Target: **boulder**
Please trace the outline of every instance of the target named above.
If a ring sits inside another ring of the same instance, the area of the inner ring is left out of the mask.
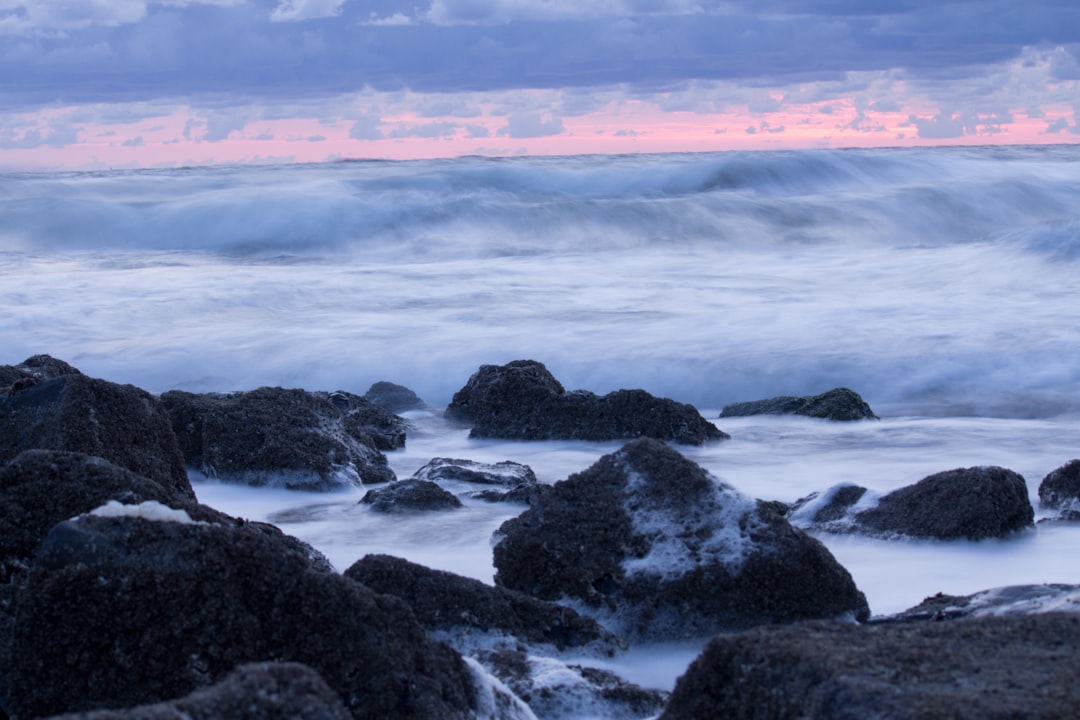
[[[663,443],[641,438],[598,460],[592,467],[550,487],[529,510],[500,527],[494,553],[496,584],[549,600],[571,601],[576,609],[591,615],[613,631],[631,639],[663,640],[707,636],[720,631],[760,624],[849,615],[862,620],[870,614],[865,599],[850,577],[821,543],[793,527],[770,507],[741,495]]]
[[[871,618],[869,622],[878,624],[932,620],[937,621],[969,617],[1026,615],[1049,612],[1065,612],[1080,613],[1080,586],[1060,584],[1040,584],[999,587],[964,596],[956,596],[939,593],[925,599],[918,605],[896,614]]]
[[[1024,617],[990,617],[949,622],[865,626],[834,622],[810,622],[787,626],[762,627],[713,638],[677,683],[661,720],[736,718],[827,720],[861,720],[884,717],[893,720],[976,720],[1014,718],[1041,720],[1080,716],[1080,693],[1076,691],[1075,669],[1080,661],[1080,615],[1051,613]]]
[[[185,472],[184,463],[167,413],[158,400],[145,391],[130,385],[120,385],[74,373],[48,377],[49,373],[57,371],[56,366],[43,361],[36,369],[49,368],[41,380],[24,390],[0,399],[0,462],[8,462],[25,450],[40,449],[82,453],[99,457],[151,480],[178,495],[193,499],[194,495]]]
[[[209,477],[256,486],[271,485],[304,490],[326,490],[392,481],[396,477],[366,427],[352,420],[353,397],[343,396],[336,400],[303,390],[264,387],[252,391],[223,394],[195,394],[172,390],[161,397],[176,433],[186,463]]]
[[[454,510],[462,507],[461,501],[454,495],[432,482],[421,480],[409,480],[392,482],[383,487],[368,491],[360,501],[360,503],[371,505],[373,510],[385,513],[401,513]]]
[[[858,394],[848,388],[836,388],[819,395],[800,397],[783,396],[762,400],[737,403],[725,406],[721,412],[720,417],[735,417],[765,414],[794,414],[823,419],[838,421],[849,421],[867,419],[878,419],[869,406]]]
[[[503,461],[496,463],[485,463],[464,459],[457,459],[436,457],[414,472],[413,478],[437,483],[456,482],[501,486],[513,488],[523,484],[534,486],[537,482],[537,478],[529,466],[511,461]]]
[[[413,391],[406,387],[385,381],[381,381],[373,384],[365,394],[364,398],[379,407],[392,413],[398,413],[410,410],[424,409],[427,404]]]
[[[102,710],[54,716],[51,720],[194,720],[350,720],[350,716],[338,697],[315,671],[300,663],[267,662],[242,665],[217,684],[196,690],[185,697],[160,703],[119,710]]]
[[[867,499],[867,488],[849,483],[841,483],[823,493],[814,493],[791,504],[785,512],[794,523],[820,527],[824,526],[834,532],[849,528],[853,523],[851,509],[862,500]]]
[[[875,506],[858,512],[853,516],[857,529],[884,534],[897,534],[923,538],[977,540],[987,538],[1000,538],[1033,525],[1034,515],[1024,477],[1002,467],[984,466],[955,469],[931,475],[910,486],[899,489],[881,497]]]
[[[1075,521],[1080,520],[1080,459],[1074,459],[1048,474],[1042,481],[1038,489],[1038,494],[1041,507],[1045,509],[1057,511],[1057,519]]]
[[[313,392],[314,395],[327,399],[344,413],[344,424],[350,435],[357,438],[368,437],[379,450],[390,451],[405,448],[408,425],[404,419],[362,397],[343,391],[328,392]]]
[[[547,646],[559,651],[578,648],[591,648],[596,654],[611,655],[624,647],[624,643],[592,620],[567,607],[543,601],[531,596],[443,571],[431,569],[399,558],[383,555],[367,555],[347,569],[344,574],[378,593],[397,596],[409,605],[420,622],[429,631],[440,635],[462,653],[491,644],[490,638],[511,638],[514,645],[524,643],[534,647]]]
[[[354,718],[463,718],[471,715],[476,693],[471,670],[454,650],[429,638],[406,605],[396,598],[380,595],[314,561],[305,547],[270,526],[253,523],[231,524],[196,521],[185,513],[146,503],[137,507],[111,506],[56,525],[44,541],[20,595],[12,637],[13,666],[1,672],[6,702],[14,716],[29,717],[158,703],[222,681],[237,665],[253,662],[286,661],[306,664],[322,676]]]
[[[729,437],[703,418],[692,406],[667,399],[656,398],[643,390],[621,390],[601,396],[582,390],[567,392],[542,363],[530,360],[517,360],[502,366],[483,365],[454,396],[446,411],[446,417],[473,425],[469,437],[532,440],[583,440],[598,441],[647,437],[687,444],[700,445],[708,441]]]
[[[18,365],[0,365],[0,391],[8,388],[8,394],[14,394],[30,387],[45,379],[50,379],[66,375],[74,375],[81,374],[79,370],[65,362],[47,355],[34,355]]]

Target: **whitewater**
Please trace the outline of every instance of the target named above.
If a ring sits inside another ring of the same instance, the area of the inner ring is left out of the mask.
[[[47,352],[87,374],[150,390],[225,391],[269,385],[362,393],[375,381],[388,380],[414,389],[431,407],[405,414],[412,426],[406,449],[387,454],[401,480],[435,456],[528,463],[542,482],[553,483],[585,468],[620,443],[475,441],[440,412],[478,366],[526,358],[542,361],[565,386],[602,393],[630,387],[693,404],[732,440],[678,450],[747,496],[789,502],[844,481],[886,492],[943,469],[999,464],[1025,476],[1033,503],[1042,477],[1080,454],[1080,145],[432,160],[70,173],[0,173],[0,364]],[[367,552],[384,552],[492,582],[491,532],[523,508],[468,501],[463,512],[385,519],[356,504],[363,490],[316,494],[223,485],[192,476],[200,500],[233,514],[274,523],[320,548],[341,571]],[[1021,583],[1080,583],[1079,526],[1045,522],[1015,538],[977,542],[890,541],[847,536],[820,536],[866,594],[874,614],[898,612],[937,592],[964,594]],[[882,420],[843,424],[793,417],[716,418],[724,404],[780,395],[812,395],[841,385],[858,391]],[[609,664],[627,679],[669,689],[701,644],[636,649]]]

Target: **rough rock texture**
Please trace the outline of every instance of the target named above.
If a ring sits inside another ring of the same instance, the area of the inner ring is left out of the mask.
[[[483,463],[466,459],[434,458],[414,473],[413,478],[437,483],[448,482],[463,482],[487,485],[505,486],[512,488],[522,484],[534,485],[538,480],[529,466],[511,461],[504,461],[496,463]]]
[[[815,493],[794,502],[788,509],[789,519],[793,520],[800,516],[806,517],[809,524],[817,525],[833,523],[842,523],[849,520],[849,512],[854,505],[866,497],[867,488],[852,484],[841,484],[831,488],[823,494]],[[829,529],[836,530],[840,527],[833,527]]]
[[[871,618],[870,623],[883,623],[950,620],[965,617],[1024,615],[1049,612],[1065,612],[1080,613],[1080,585],[1043,584],[1000,587],[964,596],[956,596],[939,593],[925,599],[918,605],[896,614]]]
[[[224,525],[88,515],[56,525],[45,540],[19,599],[12,644],[13,666],[0,674],[7,686],[2,694],[14,716],[27,717],[163,702],[220,681],[238,665],[251,662],[286,661],[305,663],[319,673],[355,718],[467,718],[474,699],[471,671],[455,651],[428,638],[406,605],[396,598],[381,596],[315,562],[300,544],[271,527],[259,524]]]
[[[113,499],[127,504],[155,501],[170,507],[185,509],[197,519],[204,520],[224,516],[196,503],[188,497],[100,458],[83,454],[46,450],[30,450],[22,453],[0,469],[0,562],[19,560],[29,562],[52,527],[59,522],[90,511]]]
[[[453,494],[443,489],[433,482],[412,479],[403,481],[393,482],[387,485],[367,492],[360,502],[371,506],[373,510],[386,513],[399,513],[454,510],[462,507],[461,501]]]
[[[859,527],[882,533],[941,539],[967,539],[1000,538],[1019,530],[1033,526],[1034,515],[1024,478],[1015,472],[1000,467],[984,466],[957,469],[931,475],[916,483],[883,496],[875,507],[855,513],[854,519]]]
[[[47,355],[34,355],[18,365],[0,365],[0,395],[17,392],[30,387],[43,380],[68,375],[74,375],[81,374],[79,370],[65,362]]]
[[[345,575],[379,593],[398,596],[409,605],[422,625],[428,630],[445,634],[459,651],[464,651],[469,644],[465,636],[508,635],[526,643],[550,645],[559,650],[590,646],[605,655],[623,647],[623,642],[590,619],[568,608],[503,588],[489,586],[477,580],[429,568],[402,559],[384,555],[367,555],[345,571]]]
[[[315,671],[301,663],[253,663],[241,666],[220,682],[210,687],[196,690],[185,697],[161,703],[120,710],[103,710],[54,716],[51,720],[349,720],[350,716],[338,697]]]
[[[1041,482],[1038,491],[1040,505],[1044,508],[1058,511],[1058,519],[1074,521],[1080,520],[1080,459],[1074,459],[1048,474]]]
[[[861,626],[852,624],[818,622],[776,627],[763,627],[714,638],[677,684],[662,720],[688,720],[722,718],[753,718],[757,720],[865,720],[872,717],[893,720],[1004,720],[1008,719],[1043,720],[1080,716],[1080,689],[1076,682],[1076,668],[1080,662],[1080,615],[1052,613],[1025,617],[964,619],[951,622]]]
[[[405,448],[408,425],[404,419],[362,397],[342,391],[334,392],[314,392],[313,395],[327,399],[344,413],[344,424],[350,435],[358,438],[367,436],[378,449],[387,451]]]
[[[692,406],[665,399],[657,398],[642,390],[620,390],[601,397],[583,390],[567,392],[541,363],[530,360],[517,360],[503,366],[483,365],[454,396],[446,411],[447,417],[472,424],[471,437],[534,440],[564,439],[597,441],[646,437],[696,445],[729,437],[703,418]]]
[[[385,381],[381,381],[373,384],[365,394],[364,398],[377,406],[392,413],[397,413],[409,410],[422,409],[427,406],[422,399],[413,391],[406,387]]]
[[[179,391],[166,392],[161,399],[169,414],[187,464],[208,476],[258,486],[271,484],[293,489],[322,490],[395,480],[394,474],[372,436],[361,424],[353,422],[350,410],[353,398],[341,394],[337,404],[329,397],[301,390],[266,387],[246,392],[223,394],[195,394]]]
[[[738,403],[724,406],[719,417],[732,417],[765,414],[794,414],[823,419],[839,421],[849,421],[865,419],[878,419],[870,407],[858,394],[848,388],[836,388],[816,396],[795,397],[783,396],[762,400]]]
[[[182,496],[195,498],[188,481],[182,457],[166,411],[152,395],[131,385],[120,385],[79,374],[65,374],[55,377],[47,377],[31,387],[6,397],[0,397],[0,462],[9,461],[25,450],[41,449],[77,452],[100,457],[154,481]],[[42,362],[52,372],[57,371],[56,366]]]
[[[866,602],[847,572],[819,542],[797,530],[767,506],[740,495],[661,442],[642,438],[597,461],[592,467],[553,486],[524,514],[505,523],[496,534],[502,536],[494,550],[497,584],[550,600],[571,599],[578,609],[596,617],[610,629],[630,638],[659,639],[702,636],[756,624],[852,614],[861,620],[869,614]]]

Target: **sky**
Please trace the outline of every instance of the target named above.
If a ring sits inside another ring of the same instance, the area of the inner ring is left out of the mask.
[[[1073,0],[245,0],[0,0],[0,169],[25,170],[163,167],[220,163],[322,162],[345,158],[401,159],[482,155],[613,153],[838,147],[1080,142],[1080,3]]]

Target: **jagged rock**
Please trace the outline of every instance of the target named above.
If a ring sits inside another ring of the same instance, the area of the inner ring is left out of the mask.
[[[735,417],[765,414],[794,414],[823,419],[839,421],[849,421],[865,419],[878,419],[870,407],[858,394],[848,388],[836,388],[816,396],[795,397],[783,396],[762,400],[737,403],[725,406],[721,412],[720,417]]]
[[[611,655],[625,644],[592,620],[569,608],[504,588],[489,586],[477,580],[422,566],[402,559],[384,555],[367,555],[347,569],[344,574],[377,592],[397,596],[407,603],[425,628],[440,635],[463,653],[487,644],[488,636],[507,637],[533,645],[549,645],[558,650],[591,647],[595,653]]]
[[[395,413],[417,409],[422,409],[427,406],[418,395],[407,387],[384,381],[380,381],[373,384],[363,397],[370,402],[390,412]]]
[[[51,528],[59,522],[92,510],[113,499],[128,505],[154,500],[169,507],[189,510],[197,519],[207,519],[220,514],[196,503],[188,497],[100,458],[83,454],[46,450],[30,450],[22,453],[0,469],[0,562],[31,560]]]
[[[1080,459],[1074,459],[1048,474],[1042,481],[1038,489],[1040,504],[1043,508],[1058,511],[1057,519],[1073,521],[1080,521]]]
[[[533,505],[539,496],[548,490],[549,486],[538,484],[523,483],[508,490],[483,490],[471,493],[471,497],[488,502],[502,502],[529,505]]]
[[[998,467],[984,466],[957,469],[931,475],[914,484],[892,492],[880,498],[875,506],[855,513],[854,520],[857,528],[885,534],[900,534],[915,537],[943,539],[967,539],[1000,538],[1033,525],[1034,515],[1024,478],[1013,471]]]
[[[45,539],[20,596],[10,655],[18,660],[0,673],[4,696],[13,716],[28,717],[161,702],[223,680],[239,663],[285,661],[304,663],[319,673],[355,718],[461,718],[470,716],[476,700],[472,671],[452,649],[428,638],[407,606],[396,598],[379,595],[313,561],[306,549],[271,526],[252,523],[233,525],[194,522],[181,512],[139,507],[128,517],[124,508],[100,511],[58,524]]]
[[[642,390],[620,390],[601,397],[584,390],[567,392],[541,363],[530,360],[517,360],[503,366],[483,365],[454,396],[446,411],[447,417],[472,424],[470,437],[533,440],[569,439],[597,441],[646,437],[696,445],[729,437],[703,418],[692,406],[666,399],[657,398]]]
[[[533,485],[537,483],[537,478],[529,466],[511,461],[504,461],[496,463],[483,463],[466,459],[434,458],[414,473],[413,478],[437,483],[448,482],[463,482],[487,485],[507,486],[511,488],[524,484]]]
[[[494,549],[497,584],[549,600],[567,599],[615,632],[636,639],[665,639],[702,636],[750,625],[849,614],[863,620],[869,613],[865,599],[847,572],[819,542],[796,529],[768,507],[738,493],[660,441],[642,438],[599,460],[592,467],[552,486],[526,513],[505,523],[496,534],[502,537]]]
[[[345,426],[350,435],[359,438],[367,436],[379,450],[388,451],[405,448],[408,425],[404,419],[362,397],[342,391],[329,392],[313,392],[316,396],[326,398],[343,413]]]
[[[1080,613],[1080,586],[1059,584],[1010,586],[991,589],[964,596],[956,596],[939,593],[925,599],[918,605],[896,614],[872,618],[869,622],[876,624],[932,620],[937,621],[969,617],[1026,615],[1049,612],[1067,612]]]
[[[384,513],[399,513],[454,510],[462,507],[461,501],[453,494],[443,489],[433,482],[412,479],[403,481],[392,482],[385,486],[368,491],[361,500],[361,503],[371,505],[372,509]]]
[[[984,720],[988,718],[1042,720],[1080,716],[1080,695],[1076,689],[1074,669],[1080,661],[1080,614],[1051,613],[1024,617],[990,617],[949,622],[860,626],[848,623],[810,622],[787,626],[758,627],[738,634],[715,636],[678,682],[661,720],[740,718],[827,720],[861,720],[884,717],[893,720]]]
[[[82,374],[79,370],[64,361],[42,354],[28,358],[18,365],[0,365],[0,392],[5,388],[9,388],[8,395],[29,388],[43,380],[69,375],[77,375]]]
[[[300,663],[271,662],[242,665],[216,685],[194,691],[185,697],[161,703],[120,710],[103,710],[54,716],[52,720],[347,720],[351,718],[340,699],[314,670]]]
[[[7,462],[26,450],[41,449],[82,453],[99,457],[156,482],[181,496],[193,499],[194,494],[188,481],[182,457],[166,411],[152,395],[131,385],[121,385],[88,377],[77,372],[48,377],[50,373],[71,367],[48,358],[33,367],[44,373],[40,382],[16,394],[0,398],[0,462]]]
[[[277,485],[292,489],[321,490],[392,481],[396,477],[369,433],[351,421],[348,408],[344,410],[329,398],[302,390],[265,387],[247,392],[223,394],[194,394],[181,391],[166,392],[161,399],[169,414],[187,464],[208,476],[256,486]],[[353,398],[343,397],[338,401],[352,407]]]

